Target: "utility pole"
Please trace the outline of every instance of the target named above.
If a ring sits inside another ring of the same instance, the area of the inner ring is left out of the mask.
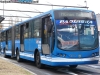
[[[3,26],[1,23],[5,18],[0,16],[0,33],[3,29],[2,30]]]
[[[84,1],[86,8],[87,6],[87,1],[86,0]],[[88,9],[88,8],[87,7],[87,9]]]
[[[4,16],[4,1],[3,3],[3,18]]]
[[[52,3],[45,1],[48,3],[52,6],[52,11],[53,9],[53,4],[50,4]]]

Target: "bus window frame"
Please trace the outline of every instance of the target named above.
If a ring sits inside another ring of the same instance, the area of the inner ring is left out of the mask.
[[[18,24],[16,27],[15,25],[15,39],[20,39],[20,28]],[[18,30],[19,31],[16,30],[17,28]]]
[[[24,39],[30,38],[29,37],[29,22],[28,22],[24,24]]]
[[[11,34],[12,30],[10,28],[8,31],[8,40],[11,40]]]
[[[28,34],[29,38],[32,38],[32,25],[30,20],[29,23],[29,29]]]
[[[34,38],[41,38],[41,34],[42,34],[41,29],[42,28],[42,19],[41,18],[37,18],[33,20],[33,26],[32,26],[32,37],[34,37]],[[38,21],[37,23],[40,24],[38,25],[39,27],[36,26],[36,24],[35,21]],[[39,36],[35,36],[35,35],[39,34]],[[35,31],[37,29],[38,32],[35,32]],[[38,21],[39,20],[39,21]],[[39,22],[39,23],[38,22]],[[36,27],[37,27],[37,28]]]

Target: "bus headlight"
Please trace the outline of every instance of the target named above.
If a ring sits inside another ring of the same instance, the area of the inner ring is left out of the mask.
[[[66,54],[58,53],[57,56],[64,57],[66,57]]]
[[[96,56],[94,55],[96,54],[92,53],[92,57]]]
[[[66,57],[66,54],[64,54],[63,57]]]
[[[99,52],[96,52],[96,56],[100,55],[99,54]]]
[[[94,52],[96,53],[92,53],[92,57],[98,56],[99,54],[99,52]]]
[[[59,54],[60,57],[64,56],[62,55],[64,54]]]

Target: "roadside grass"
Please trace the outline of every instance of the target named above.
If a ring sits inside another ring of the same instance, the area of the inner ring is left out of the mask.
[[[0,59],[0,75],[35,75],[25,69],[21,67],[14,64],[13,64],[7,60],[5,60],[1,58]]]

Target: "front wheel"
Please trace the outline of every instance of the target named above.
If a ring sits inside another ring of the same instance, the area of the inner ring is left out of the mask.
[[[35,58],[35,63],[38,68],[43,68],[43,64],[41,64],[40,56],[39,52],[37,52]]]
[[[69,65],[69,69],[70,67],[72,69],[77,67],[79,65]]]

